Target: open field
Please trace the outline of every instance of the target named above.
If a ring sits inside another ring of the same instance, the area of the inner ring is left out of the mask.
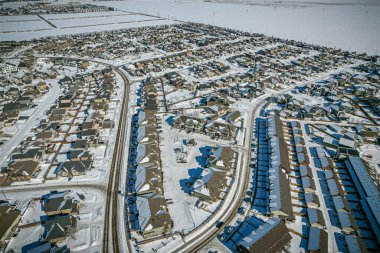
[[[82,27],[102,25],[120,24],[125,23],[131,23],[144,21],[148,21],[157,20],[157,18],[153,17],[146,16],[140,15],[114,15],[87,17],[83,17],[79,14],[75,17],[67,18],[51,18],[50,15],[44,15],[44,17],[54,24],[58,28],[63,28]],[[74,16],[73,14],[69,16]],[[55,16],[57,15],[52,15]]]
[[[25,32],[27,31],[46,30],[50,29],[51,27],[49,24],[42,20],[34,21],[33,21],[27,20],[29,21],[24,21],[0,22],[0,31],[3,33]]]
[[[0,27],[1,41],[17,40],[18,41],[49,36],[73,34],[78,33],[104,31],[146,26],[172,24],[177,22],[147,15],[143,15],[126,12],[115,11],[113,12],[99,12],[83,13],[55,14],[41,15],[41,17],[34,15],[12,16],[0,16]]]

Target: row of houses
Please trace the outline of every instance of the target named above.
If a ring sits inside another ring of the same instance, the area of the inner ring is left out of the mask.
[[[43,241],[47,241],[51,243],[58,243],[64,241],[66,237],[67,237],[75,233],[77,225],[77,219],[76,217],[79,213],[79,201],[74,199],[68,195],[69,191],[65,191],[61,192],[52,192],[42,197],[41,201],[42,209],[47,215],[47,219],[42,221],[42,225],[44,226]]]
[[[0,249],[3,249],[6,245],[7,241],[9,241],[12,236],[17,228],[17,226],[21,218],[21,211],[14,205],[8,202],[4,201],[0,201]]]
[[[295,93],[301,93],[313,97],[322,98],[322,104],[317,104],[311,105],[302,99],[297,98],[293,95],[289,94],[278,96],[277,103],[281,104],[284,108],[281,116],[285,117],[302,118],[314,120],[319,118],[323,118],[338,121],[347,121],[354,115],[361,118],[365,118],[368,123],[376,123],[376,118],[379,114],[378,106],[379,102],[376,96],[379,89],[380,81],[376,68],[373,64],[367,64],[371,66],[368,72],[361,72],[355,67],[354,73],[346,72],[342,72],[332,75],[328,78],[314,83],[309,83],[296,88]]]
[[[151,73],[156,73],[161,72],[167,69],[174,69],[190,65],[195,62],[201,60],[190,56],[189,56],[187,52],[176,53],[168,56],[148,59],[136,62],[131,66],[122,66],[127,71],[130,76],[135,77],[142,77],[147,75]]]
[[[269,183],[270,187],[269,194],[269,209],[271,214],[276,216],[292,218],[293,212],[290,200],[290,184],[288,176],[290,169],[289,159],[282,126],[282,122],[277,113],[268,118],[268,123],[267,128],[269,140],[268,150],[270,150],[269,173]]]
[[[30,180],[38,175],[41,169],[41,165],[46,161],[51,164],[52,173],[43,175],[49,179],[53,179],[58,176],[67,177],[71,177],[86,174],[92,167],[94,158],[90,150],[105,142],[99,136],[100,129],[111,129],[115,126],[113,120],[107,119],[106,114],[111,97],[116,85],[112,72],[105,71],[101,72],[98,71],[84,76],[77,76],[73,78],[67,77],[60,80],[61,86],[64,90],[64,95],[60,96],[54,105],[46,112],[46,116],[40,120],[39,125],[33,129],[31,134],[26,137],[18,147],[13,150],[12,154],[9,158],[7,167],[3,171],[3,176],[8,177],[9,182]]]
[[[172,52],[188,50],[192,49],[194,45],[198,45],[203,41],[209,39],[203,34],[195,34],[185,30],[179,28],[174,26],[166,26],[165,29],[158,29],[152,30],[151,36],[145,36],[138,42],[144,45],[151,46],[168,53],[172,53]]]
[[[228,57],[229,55],[238,54],[245,51],[252,50],[259,47],[263,47],[267,45],[272,43],[272,38],[261,35],[257,35],[249,37],[242,38],[235,40],[230,40],[224,41],[220,44],[214,44],[211,48],[210,46],[206,47],[200,47],[192,51],[192,54],[198,57],[209,60],[214,59],[220,57]]]
[[[161,163],[159,144],[159,137],[157,133],[157,129],[158,123],[156,118],[157,108],[157,103],[154,95],[157,91],[156,87],[157,83],[143,83],[141,90],[142,106],[133,117],[130,142],[128,173],[128,196],[127,200],[129,207],[130,224],[132,228],[140,233],[144,238],[148,238],[166,234],[170,234],[173,224],[168,210],[166,201],[163,195],[163,175]]]
[[[193,76],[197,78],[210,78],[224,74],[228,72],[230,68],[229,66],[217,61],[212,61],[198,65],[193,66],[188,69],[189,73]]]
[[[204,134],[209,136],[213,139],[235,140],[239,130],[236,126],[207,120],[202,118],[197,118],[180,114],[174,117],[172,126],[175,128],[186,131],[188,133],[194,132],[195,133]]]
[[[375,249],[378,242],[377,237],[379,230],[379,224],[376,220],[379,200],[378,199],[379,193],[377,188],[366,167],[358,156],[353,156],[333,161],[327,157],[323,149],[319,146],[315,148],[316,157],[319,161],[319,167],[323,169],[324,175],[328,190],[327,199],[334,208],[334,214],[330,219],[332,224],[340,228],[342,232],[346,234],[344,238],[348,252],[357,252],[356,250],[363,252],[371,251]]]
[[[36,100],[48,92],[50,88],[44,79],[55,79],[57,75],[53,74],[51,76],[45,75],[34,67],[33,63],[25,65],[23,59],[18,62],[4,62],[0,64],[2,74],[0,77],[0,127],[12,127],[19,119],[24,120],[28,118],[27,114],[20,115],[21,112],[28,110],[36,106],[35,104]],[[0,137],[9,137],[6,132],[0,130]]]
[[[306,231],[302,230],[300,233],[306,232],[305,237],[307,240],[307,249],[311,252],[328,252],[327,239],[327,233],[324,229],[325,223],[323,215],[319,209],[320,203],[317,194],[308,156],[306,150],[305,143],[302,136],[302,130],[299,122],[282,122],[277,110],[267,118],[258,118],[256,122],[256,138],[257,142],[254,147],[253,156],[257,162],[253,164],[254,173],[251,200],[252,209],[263,215],[275,217],[286,222],[283,226],[287,229],[287,223],[292,224],[294,220],[301,220],[307,222],[308,226]],[[253,252],[246,249],[260,245],[254,241],[254,243],[250,244],[244,242],[242,252]],[[289,225],[294,230],[299,230],[292,225]]]
[[[224,243],[234,252],[240,252],[244,253],[255,252],[261,252],[264,248],[266,252],[278,252],[287,248],[290,243],[291,238],[289,231],[284,222],[278,218],[263,219],[255,216],[249,216],[240,225],[234,228],[229,235],[222,234],[221,238],[223,238]]]
[[[320,201],[317,192],[311,166],[310,165],[311,161],[306,150],[305,142],[303,136],[303,131],[299,122],[294,121],[290,121],[286,123],[285,137],[289,150],[289,155],[291,162],[291,169],[289,174],[290,180],[292,201],[294,214],[299,217],[308,221],[308,250],[312,252],[328,252],[328,244],[327,233],[325,230],[325,219],[320,208]]]
[[[189,81],[177,72],[173,72],[175,71],[164,74],[161,78],[161,82],[162,82],[165,84],[173,86],[178,89],[185,89],[191,91],[195,91],[198,85],[198,82],[193,82]]]
[[[100,12],[114,10],[108,7],[89,4],[83,4],[72,2],[71,3],[61,4],[38,3],[34,3],[30,4],[17,6],[13,7],[5,7],[0,10],[0,15],[4,16],[23,15],[51,14],[72,13]]]
[[[257,54],[265,56],[271,58],[279,59],[280,60],[284,60],[294,58],[301,55],[306,55],[310,54],[310,50],[306,48],[298,47],[296,47],[292,45],[281,45],[280,43],[280,45],[270,48],[263,49],[258,51]]]

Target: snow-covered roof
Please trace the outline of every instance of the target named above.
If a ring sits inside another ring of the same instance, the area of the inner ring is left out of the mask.
[[[146,150],[146,145],[144,144],[140,144],[137,146],[137,150],[136,163],[140,163],[146,156],[147,155]]]
[[[349,215],[350,214],[345,211],[337,211],[339,221],[342,229],[352,228],[353,226],[351,222],[351,220],[349,216]]]
[[[324,222],[322,214],[320,210],[315,208],[307,208],[308,219],[309,219],[310,224],[315,224],[317,223],[321,225],[324,225]]]
[[[345,239],[347,244],[347,248],[349,253],[361,253],[362,251],[359,244],[357,239],[356,236],[352,235],[345,235]]]
[[[171,220],[169,214],[167,210],[165,198],[161,195],[153,193],[148,194],[140,195],[136,197],[136,205],[139,213],[138,218],[139,226],[139,230],[146,231],[163,227],[165,228],[170,227]]]
[[[371,197],[367,197],[366,199],[370,209],[377,223],[378,228],[379,227],[380,221],[380,198],[378,196],[375,196]]]
[[[343,198],[340,196],[334,196],[332,197],[334,205],[336,210],[341,210],[345,209],[345,205],[343,201]]]
[[[349,157],[349,159],[344,161],[351,174],[354,172],[358,179],[367,196],[372,197],[379,196],[379,192],[373,180],[368,173],[368,172],[361,160],[360,157]],[[355,183],[355,178],[354,181]]]
[[[339,191],[335,180],[333,179],[328,179],[327,182],[330,194],[333,196],[339,195]]]
[[[160,177],[155,171],[157,168],[145,166],[137,166],[136,171],[135,188],[137,193],[151,191],[159,191],[160,183],[161,182],[162,182]]]

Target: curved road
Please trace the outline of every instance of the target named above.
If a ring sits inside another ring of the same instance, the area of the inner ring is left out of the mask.
[[[249,131],[244,140],[245,147],[244,148],[247,153],[245,163],[242,160],[240,170],[238,170],[235,178],[238,178],[238,182],[234,182],[234,189],[232,186],[227,198],[231,201],[226,201],[227,199],[223,202],[222,207],[214,217],[208,222],[204,224],[202,232],[195,235],[191,233],[187,235],[192,238],[183,238],[187,241],[173,252],[195,252],[205,246],[217,236],[230,223],[237,213],[238,210],[242,204],[249,185],[250,177],[250,166],[251,153],[250,148],[253,141],[253,124],[255,121],[257,113],[265,103],[265,99],[274,95],[279,95],[294,88],[295,87],[289,87],[279,91],[264,95],[253,103],[253,110],[248,121],[247,131]],[[218,228],[215,226],[220,221],[224,223]],[[231,192],[232,189],[235,192]]]

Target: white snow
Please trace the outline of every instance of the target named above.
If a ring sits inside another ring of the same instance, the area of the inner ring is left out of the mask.
[[[0,16],[0,22],[12,22],[25,21],[23,22],[29,21],[39,21],[41,20],[38,16],[34,15],[21,15],[19,16]]]
[[[49,24],[42,20],[38,20],[40,21],[26,21],[28,22],[23,21],[15,22],[16,21],[10,22],[0,22],[0,31],[1,33],[12,32],[18,32],[29,31],[45,29],[50,29],[51,27]]]
[[[91,32],[95,32],[124,29],[135,27],[139,27],[161,25],[168,25],[178,23],[178,22],[170,20],[153,18],[149,17],[141,16],[146,18],[147,21],[131,21],[128,23],[124,23],[108,22],[104,23],[104,17],[99,17],[103,20],[103,24],[98,23],[100,22],[95,22],[98,18],[91,19],[92,23],[88,21],[81,20],[76,19],[71,21],[65,20],[53,21],[63,25],[68,22],[72,24],[76,24],[80,25],[83,23],[90,26],[77,27],[57,29],[53,28],[49,30],[33,31],[21,31],[24,23],[20,24],[20,32],[15,32],[1,33],[0,41],[9,41],[14,40],[18,41],[44,37],[51,36],[74,34]],[[2,31],[0,28],[0,32]],[[6,29],[6,27],[3,28]]]
[[[263,5],[249,5],[222,3],[211,3],[200,0],[175,1],[171,0],[127,0],[129,1],[105,2],[100,2],[96,4],[116,7],[120,10],[140,12],[183,21],[199,22],[263,34],[313,43],[373,54],[378,54],[380,50],[380,5],[378,1],[371,1],[372,5],[367,5],[361,1],[354,5],[330,4],[338,1],[332,0],[318,1],[319,4],[304,4],[295,7],[291,2],[283,3],[279,6]]]
[[[104,16],[80,18],[78,14],[79,17],[74,18],[60,19],[50,19],[51,22],[59,28],[65,28],[80,27],[97,25],[101,25],[118,24],[136,22],[152,20],[157,20],[157,18],[146,16],[139,15],[109,16]]]
[[[174,224],[173,231],[182,231],[186,233],[193,229],[203,222],[210,214],[210,213],[196,207],[197,198],[190,195],[181,189],[181,180],[190,179],[189,170],[193,169],[197,169],[199,165],[196,160],[196,157],[201,155],[199,148],[210,145],[207,141],[196,140],[197,144],[189,150],[189,154],[187,158],[188,163],[177,163],[175,153],[173,149],[175,145],[174,138],[192,137],[183,132],[181,134],[178,129],[172,129],[165,120],[162,120],[163,132],[160,142],[161,157],[165,157],[162,161],[162,166],[164,177],[164,195],[166,199],[170,199],[173,204],[168,205],[169,212]]]

